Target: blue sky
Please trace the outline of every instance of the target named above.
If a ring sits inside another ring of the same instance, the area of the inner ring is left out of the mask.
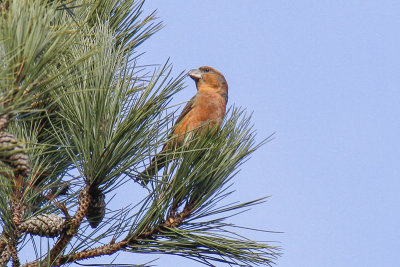
[[[148,1],[145,5],[146,13],[158,8],[158,14],[167,26],[140,47],[143,63],[164,63],[169,56],[176,73],[208,64],[224,73],[229,85],[229,105],[243,106],[254,113],[253,118],[259,141],[276,131],[275,139],[258,150],[242,168],[241,173],[234,179],[236,192],[231,199],[244,201],[270,195],[269,201],[235,218],[234,222],[240,225],[284,232],[280,234],[264,234],[262,239],[279,241],[284,253],[276,265],[285,267],[332,266],[398,266],[398,251],[400,247],[400,141],[400,87],[400,1],[357,1],[349,0],[323,1],[269,1],[263,0],[243,1],[209,0],[197,1],[178,0],[174,1]],[[154,264],[161,266],[202,266],[194,262],[162,255]],[[194,82],[187,78],[187,88],[176,96],[174,104],[188,100],[195,92]],[[141,256],[126,254],[117,258],[119,262],[143,263]],[[250,233],[250,238],[259,239],[259,234]],[[153,259],[159,256],[150,256],[145,259]]]

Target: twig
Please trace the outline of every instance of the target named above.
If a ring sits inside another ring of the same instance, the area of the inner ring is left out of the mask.
[[[21,82],[22,78],[21,76],[25,66],[25,59],[26,58],[22,57],[22,62],[17,73],[16,72],[16,77],[14,81],[14,84],[17,85]]]
[[[22,266],[28,267],[47,266],[50,262],[51,266],[60,265],[60,259],[66,257],[60,255],[64,250],[74,236],[75,236],[82,221],[85,216],[90,203],[89,192],[91,186],[86,186],[82,191],[80,195],[79,206],[77,211],[72,219],[67,219],[62,233],[60,237],[54,246],[46,257],[45,256],[46,260],[40,261],[31,262]]]
[[[181,213],[174,215],[169,215],[165,221],[157,227],[145,232],[143,232],[137,236],[133,238],[131,237],[127,237],[123,240],[119,242],[115,243],[115,240],[112,240],[109,244],[105,245],[95,248],[86,250],[72,254],[59,256],[52,264],[58,266],[60,265],[77,261],[85,259],[99,257],[97,256],[109,255],[137,244],[141,241],[152,240],[159,234],[163,232],[167,228],[174,228],[178,227],[182,224],[184,220],[190,216],[192,212],[192,205],[188,204]],[[23,267],[32,267],[41,266],[34,262],[23,265]]]
[[[11,235],[9,239],[9,246],[10,254],[12,258],[12,266],[14,267],[18,267],[20,266],[20,262],[18,256],[17,245],[18,241],[16,236],[15,235]]]
[[[4,231],[1,235],[0,244],[0,266],[6,266],[7,262],[9,261],[11,257],[7,240],[9,239]]]
[[[105,255],[110,255],[118,251],[127,247],[129,242],[125,241],[120,241],[122,242],[112,243],[103,246],[92,249],[82,251],[74,254],[61,256],[56,260],[55,265],[59,266],[66,263],[73,262],[84,259],[92,258]]]
[[[65,227],[61,236],[58,240],[55,245],[51,250],[49,254],[50,256],[50,262],[54,262],[54,260],[58,257],[68,244],[72,238],[76,235],[78,228],[86,214],[87,211],[90,204],[90,200],[89,193],[90,186],[86,186],[82,191],[80,197],[80,203],[77,211],[73,218],[67,222]]]
[[[23,178],[20,175],[17,179],[17,183],[13,194],[13,199],[11,202],[11,208],[13,215],[13,220],[15,227],[15,229],[8,239],[8,246],[12,260],[12,266],[14,267],[18,267],[20,266],[20,262],[19,260],[17,247],[19,238],[21,237],[21,233],[18,231],[18,227],[20,224],[21,216],[22,218],[23,209],[21,201],[21,196],[20,185],[19,181]]]
[[[7,262],[10,260],[11,256],[11,254],[9,250],[10,250],[9,246],[7,246],[4,248],[6,249],[1,252],[3,253],[0,253],[0,266],[7,266]]]

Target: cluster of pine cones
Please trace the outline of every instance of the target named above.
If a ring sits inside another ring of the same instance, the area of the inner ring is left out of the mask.
[[[16,178],[20,176],[27,177],[30,173],[30,168],[29,157],[23,143],[10,133],[6,132],[0,130],[0,159],[5,165],[9,166],[13,171]],[[60,234],[63,224],[62,218],[56,215],[48,215],[44,214],[32,218],[24,222],[19,226],[21,231],[41,236],[54,237]],[[86,216],[91,227],[95,229],[105,216],[105,195],[95,186],[89,191],[90,199],[91,199]],[[8,121],[0,121],[3,127],[6,126]]]
[[[26,151],[24,144],[11,133],[0,131],[0,160],[12,169],[16,177],[20,176],[27,177],[30,173],[30,168],[29,157]],[[50,237],[58,236],[61,232],[64,223],[62,218],[56,215],[42,214],[44,215],[39,215],[23,222],[19,225],[20,231],[36,235]]]

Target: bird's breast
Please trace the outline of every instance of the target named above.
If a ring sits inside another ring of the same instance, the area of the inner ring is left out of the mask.
[[[205,93],[197,95],[194,104],[194,108],[195,114],[193,114],[199,118],[197,118],[200,124],[208,123],[220,125],[225,115],[226,109],[226,102],[223,97],[216,93]]]

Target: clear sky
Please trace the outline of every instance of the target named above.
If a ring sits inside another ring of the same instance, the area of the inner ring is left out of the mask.
[[[254,112],[253,119],[260,140],[276,131],[275,139],[258,150],[242,168],[241,173],[234,178],[236,192],[231,199],[244,201],[270,195],[269,201],[235,218],[235,224],[284,232],[280,234],[264,234],[262,239],[279,241],[284,253],[277,262],[277,266],[291,267],[350,266],[354,267],[399,266],[400,232],[400,74],[400,1],[344,0],[327,1],[323,0],[306,1],[264,0],[241,1],[229,0],[206,0],[198,1],[177,0],[173,1],[148,1],[145,6],[146,13],[158,8],[158,14],[167,26],[139,48],[146,53],[142,58],[143,63],[163,63],[170,56],[176,73],[205,65],[213,66],[224,74],[229,84],[229,105],[235,104]],[[161,266],[202,266],[194,262],[162,255],[154,264]],[[186,89],[178,94],[173,102],[178,103],[189,99],[195,92],[194,82],[188,78]],[[118,262],[142,263],[138,255],[118,256]],[[253,238],[258,239],[257,234],[249,234]]]

